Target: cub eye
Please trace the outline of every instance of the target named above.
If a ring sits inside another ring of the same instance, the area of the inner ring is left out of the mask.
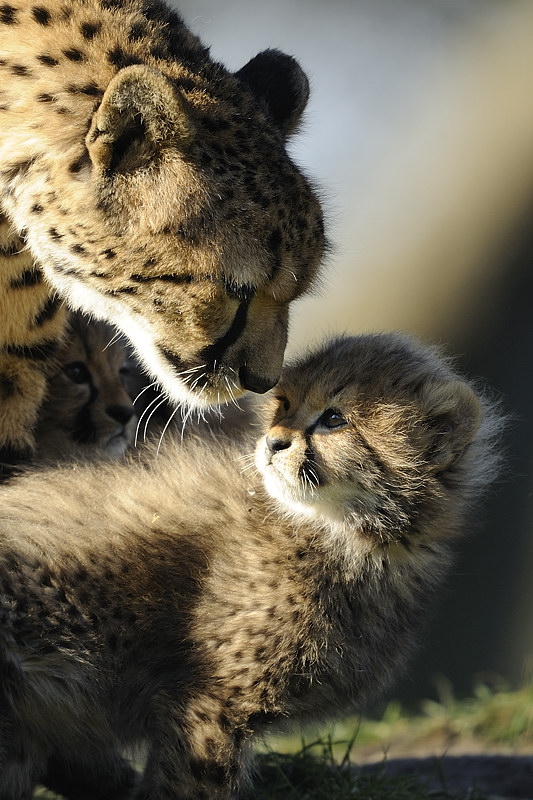
[[[77,384],[88,383],[90,382],[90,375],[89,371],[84,363],[80,361],[77,361],[64,365],[63,370],[67,377],[73,382]]]
[[[285,412],[288,412],[290,408],[290,402],[287,397],[283,396],[277,396],[275,399],[277,400],[278,404],[282,407]]]
[[[318,422],[325,427],[329,429],[334,429],[342,427],[347,425],[347,421],[342,414],[334,409],[327,409],[321,416]]]

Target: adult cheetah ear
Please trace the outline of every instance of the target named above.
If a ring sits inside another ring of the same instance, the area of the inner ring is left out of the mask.
[[[264,102],[271,117],[286,138],[294,132],[301,118],[309,97],[309,82],[306,75],[294,58],[277,50],[269,49],[260,53],[251,60],[235,74],[238,79],[249,87],[258,98]]]
[[[94,167],[104,171],[132,171],[147,164],[165,143],[186,148],[194,136],[194,130],[185,100],[170,80],[157,70],[141,65],[133,65],[120,70],[111,81],[93,118],[85,143]]]
[[[480,401],[473,389],[466,382],[456,379],[427,382],[421,389],[420,398],[425,414],[425,433],[427,437],[426,456],[437,473],[453,466],[473,439],[481,423],[482,409]]]

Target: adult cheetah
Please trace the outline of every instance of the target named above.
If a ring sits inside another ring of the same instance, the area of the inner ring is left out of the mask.
[[[157,0],[14,0],[0,4],[0,462],[13,465],[32,453],[35,418],[65,325],[65,303],[111,322],[129,337],[149,374],[161,384],[171,401],[202,407],[249,391],[264,392],[278,380],[286,341],[289,303],[311,287],[325,249],[322,212],[314,189],[288,156],[284,144],[297,125],[308,99],[308,79],[293,58],[271,49],[261,53],[234,74],[212,60],[206,47],[188,30],[179,16]]]

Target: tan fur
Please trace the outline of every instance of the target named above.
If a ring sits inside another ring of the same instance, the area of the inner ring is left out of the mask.
[[[293,58],[272,50],[259,54],[234,75],[211,60],[205,47],[187,30],[178,16],[158,0],[46,0],[38,6],[16,0],[0,6],[0,274],[0,389],[3,418],[0,425],[0,462],[24,457],[31,445],[31,425],[63,331],[65,313],[60,300],[117,325],[131,340],[149,374],[160,382],[172,402],[206,407],[249,391],[265,392],[278,379],[286,341],[289,303],[312,286],[325,247],[321,210],[313,189],[287,156],[284,139],[296,128],[308,96],[308,80]],[[24,386],[2,391],[3,356],[15,356],[40,376],[33,395]],[[28,406],[20,424],[19,407]]]
[[[450,563],[452,544],[464,528],[466,513],[494,475],[498,419],[488,403],[436,353],[397,335],[337,339],[286,368],[265,416],[267,433],[256,445],[257,476],[249,469],[253,448],[204,437],[169,446],[166,453],[141,463],[103,465],[97,470],[81,465],[27,476],[4,489],[0,513],[1,661],[5,728],[0,743],[0,797],[20,800],[39,779],[73,800],[87,797],[156,800],[227,800],[235,797],[245,777],[252,739],[272,726],[326,718],[358,709],[381,692],[404,666],[432,596]],[[122,749],[145,740],[148,759],[136,793],[134,774],[120,758]]]
[[[133,443],[138,418],[129,391],[130,376],[138,370],[123,337],[118,336],[112,327],[103,322],[90,320],[82,314],[75,313],[71,316],[66,342],[59,353],[57,370],[50,380],[46,399],[40,411],[36,432],[36,457],[38,461],[70,458],[121,457]]]

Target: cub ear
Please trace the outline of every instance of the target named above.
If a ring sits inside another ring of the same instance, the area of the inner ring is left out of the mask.
[[[109,83],[99,107],[95,113],[85,142],[94,168],[106,171],[132,171],[148,163],[166,143],[186,148],[194,136],[194,129],[184,99],[171,81],[158,71],[143,65],[133,65],[120,70]]]
[[[258,98],[264,102],[271,117],[285,138],[294,132],[301,118],[309,97],[309,83],[306,75],[294,58],[277,50],[271,49],[260,53],[251,60],[235,74],[238,79],[249,87]]]
[[[436,471],[441,471],[450,467],[459,459],[467,445],[472,441],[481,423],[482,409],[480,401],[471,387],[465,381],[457,380],[438,381],[427,384],[421,389],[421,399],[426,415],[426,429],[428,437],[426,454]]]

